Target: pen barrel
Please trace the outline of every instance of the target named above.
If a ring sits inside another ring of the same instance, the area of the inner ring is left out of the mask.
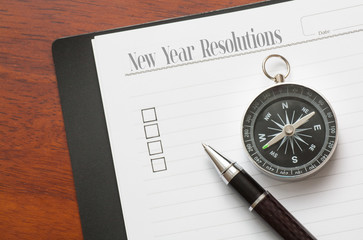
[[[259,214],[270,226],[286,240],[317,240],[299,221],[270,194],[267,192],[266,196],[256,205],[254,206],[252,210]]]
[[[253,204],[254,201],[265,192],[265,189],[264,189],[246,172],[242,169],[239,169],[239,173],[235,176],[233,177],[229,183],[237,192],[246,199],[249,204]],[[235,166],[239,167],[238,165]]]

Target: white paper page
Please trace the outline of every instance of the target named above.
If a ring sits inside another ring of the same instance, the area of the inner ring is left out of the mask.
[[[235,239],[279,239],[272,229],[248,210],[248,204],[220,179],[201,144],[205,141],[230,159],[239,162],[258,182],[275,196],[299,220],[319,239],[357,239],[363,237],[363,104],[363,30],[362,1],[324,1],[302,0],[247,10],[99,36],[92,41],[101,91],[127,233],[129,240],[151,239],[155,240],[198,239],[220,240]],[[338,147],[332,159],[318,174],[298,182],[282,182],[264,175],[253,166],[243,151],[240,132],[242,117],[249,104],[260,92],[275,83],[265,77],[261,68],[262,60],[274,52],[287,58],[291,66],[291,73],[286,82],[302,84],[317,90],[329,100],[337,115],[339,131]],[[236,49],[237,37],[241,39],[243,50]],[[173,57],[166,57],[164,50],[170,52]]]

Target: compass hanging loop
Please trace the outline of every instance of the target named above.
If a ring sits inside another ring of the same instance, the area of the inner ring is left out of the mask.
[[[266,76],[270,79],[274,81],[276,82],[274,83],[279,83],[284,82],[284,79],[287,78],[290,73],[290,65],[288,61],[282,56],[277,54],[273,54],[271,55],[270,55],[263,61],[262,66],[263,71]],[[273,58],[271,57],[276,57],[282,59],[285,63],[287,68],[287,72],[285,75],[281,74],[278,74],[273,77],[267,72],[266,67],[266,63],[268,59]]]

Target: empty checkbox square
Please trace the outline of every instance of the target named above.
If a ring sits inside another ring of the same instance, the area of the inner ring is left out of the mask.
[[[150,122],[157,121],[157,117],[155,108],[146,108],[148,109],[143,109],[141,110],[142,114],[143,122],[146,123]]]
[[[158,172],[167,170],[166,162],[164,157],[159,158],[151,159],[151,163],[153,172]]]
[[[154,155],[163,153],[163,151],[162,144],[160,140],[156,141],[148,142],[147,144],[150,157],[152,155]]]
[[[152,125],[148,125],[144,126],[145,135],[146,139],[155,138],[155,137],[159,137],[160,135],[158,124],[150,124]]]

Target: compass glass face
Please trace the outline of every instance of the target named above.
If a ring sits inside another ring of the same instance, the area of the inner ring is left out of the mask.
[[[317,170],[327,162],[333,153],[337,142],[337,129],[335,115],[327,101],[320,95],[312,89],[296,84],[278,84],[262,92],[252,103],[247,110],[246,114],[243,121],[242,133],[244,145],[251,160],[262,170],[266,173],[279,177],[292,178],[299,178],[308,175]]]

